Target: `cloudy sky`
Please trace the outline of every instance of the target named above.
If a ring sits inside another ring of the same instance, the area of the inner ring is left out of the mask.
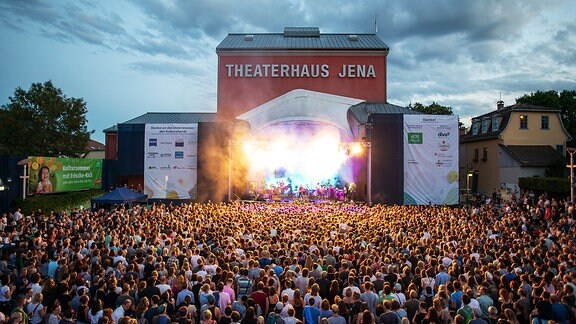
[[[32,83],[50,80],[69,97],[83,98],[87,102],[89,127],[95,131],[93,139],[104,141],[102,130],[145,113],[163,111],[214,112],[216,108],[217,45],[229,33],[282,32],[285,26],[318,26],[323,33],[374,33],[375,14],[378,22],[378,35],[390,48],[388,59],[388,102],[403,106],[416,102],[429,104],[434,101],[451,107],[464,123],[468,125],[470,117],[492,111],[500,98],[511,105],[518,96],[538,90],[576,90],[576,1],[572,0],[401,0],[243,0],[101,0],[0,0],[0,72],[0,104],[6,104],[17,87],[28,89]]]

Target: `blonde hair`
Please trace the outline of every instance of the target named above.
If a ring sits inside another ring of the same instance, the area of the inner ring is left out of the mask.
[[[32,303],[41,303],[43,301],[43,297],[42,293],[39,293],[35,295],[34,296],[32,299]]]

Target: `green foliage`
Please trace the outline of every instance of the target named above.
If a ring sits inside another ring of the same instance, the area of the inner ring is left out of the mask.
[[[15,202],[15,206],[22,208],[23,214],[29,214],[33,211],[41,210],[47,213],[51,211],[58,212],[65,210],[69,211],[73,209],[82,206],[85,208],[90,208],[90,199],[94,197],[102,195],[104,192],[99,189],[95,190],[91,190],[70,192],[58,194],[40,195],[29,197],[22,201],[21,199]]]
[[[433,101],[430,105],[426,106],[418,102],[417,102],[413,105],[411,104],[406,108],[426,114],[435,115],[453,115],[452,107],[446,106],[441,105]]]
[[[560,193],[565,194],[570,192],[570,183],[569,179],[565,178],[556,178],[548,177],[544,178],[540,177],[520,177],[518,183],[520,188],[524,190],[531,190],[537,192]]]
[[[561,116],[564,126],[573,139],[566,145],[573,147],[576,146],[576,139],[574,138],[576,135],[576,90],[564,90],[560,92],[554,90],[544,91],[539,91],[526,95],[516,99],[516,102],[560,109],[561,113]]]
[[[86,117],[87,109],[84,99],[68,98],[63,94],[61,89],[55,87],[50,80],[44,83],[33,83],[28,91],[18,88],[14,91],[14,97],[9,97],[10,103],[0,106],[0,155],[49,156],[62,157],[60,156],[75,157],[84,152],[91,133],[87,129],[87,121]]]
[[[556,159],[545,171],[545,176],[548,177],[554,177],[559,178],[563,177],[566,173],[567,167],[566,169],[566,165],[567,161],[562,159]]]

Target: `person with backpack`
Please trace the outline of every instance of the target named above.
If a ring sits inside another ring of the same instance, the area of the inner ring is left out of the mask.
[[[383,304],[384,308],[384,312],[380,315],[379,322],[379,323],[384,324],[399,324],[401,323],[401,319],[397,314],[392,311],[392,302],[388,300],[384,300]]]
[[[427,306],[427,308],[433,307],[433,303],[434,295],[432,288],[432,287],[429,286],[425,288],[421,296],[420,295],[420,300],[425,302]]]
[[[274,307],[272,312],[270,312],[266,320],[265,324],[284,324],[284,323],[283,319],[280,313],[284,307],[284,305],[282,302],[278,302]]]
[[[43,297],[42,293],[38,293],[33,297],[31,302],[29,302],[25,310],[27,312],[29,319],[30,324],[40,324],[43,320],[46,313],[46,308],[42,305]]]
[[[463,294],[462,299],[462,307],[457,310],[457,314],[459,314],[464,318],[465,324],[468,324],[473,318],[474,320],[474,311],[470,305],[469,306],[471,299],[467,294]]]
[[[171,320],[169,316],[167,315],[166,310],[166,306],[164,305],[160,305],[158,309],[160,313],[153,317],[152,323],[149,324],[170,324],[171,322]]]
[[[18,294],[14,300],[15,306],[15,307],[12,311],[10,316],[11,318],[13,313],[18,313],[22,314],[22,324],[29,324],[29,318],[28,313],[24,310],[24,306],[26,301],[26,297],[24,295],[20,294],[19,295]]]

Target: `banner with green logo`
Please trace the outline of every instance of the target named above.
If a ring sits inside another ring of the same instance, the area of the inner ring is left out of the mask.
[[[28,188],[28,194],[44,194],[91,189],[97,189],[102,187],[102,159],[96,159],[65,158],[47,157],[38,157],[32,156],[28,158],[29,175]]]
[[[457,116],[432,115],[404,115],[404,204],[411,205],[439,204],[444,205],[454,205],[458,203],[458,181],[459,177],[458,160],[458,148],[459,140]]]

